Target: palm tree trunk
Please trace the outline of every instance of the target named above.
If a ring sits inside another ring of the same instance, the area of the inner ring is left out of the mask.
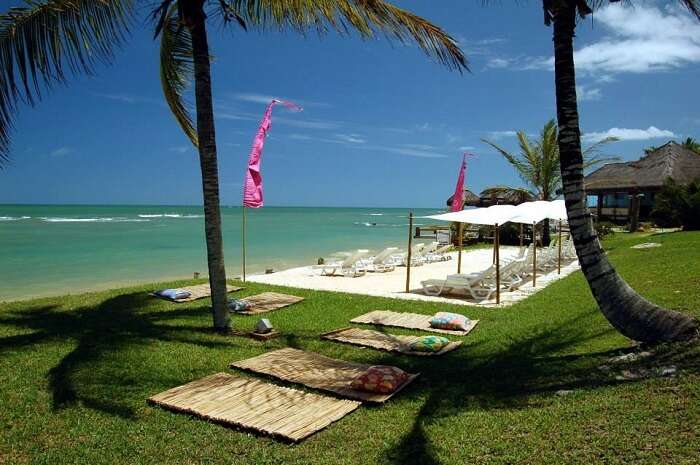
[[[583,179],[583,161],[580,142],[580,134],[575,83],[575,72],[573,52],[573,40],[576,23],[576,5],[574,0],[563,0],[554,14],[554,46],[556,97],[562,179],[569,223],[578,258],[593,295],[605,317],[622,334],[636,341],[652,343],[666,341],[690,339],[698,336],[698,322],[686,314],[661,308],[641,297],[619,276],[603,253],[593,228],[587,205]]]
[[[219,193],[219,182],[214,119],[211,87],[210,56],[202,0],[183,2],[185,11],[181,11],[184,21],[191,33],[195,74],[196,113],[200,163],[202,177],[205,229],[209,277],[213,310],[213,320],[214,328],[220,331],[227,331],[230,327],[230,319],[227,307],[225,266],[224,262]]]

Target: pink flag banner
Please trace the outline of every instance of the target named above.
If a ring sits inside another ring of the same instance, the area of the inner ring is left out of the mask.
[[[248,166],[245,178],[243,201],[243,206],[251,208],[259,208],[263,206],[263,185],[261,173],[261,158],[266,136],[271,127],[272,108],[277,104],[281,104],[297,111],[302,111],[301,107],[293,103],[275,99],[274,98],[267,107],[260,125],[253,140],[252,147],[249,156]]]
[[[460,168],[457,182],[454,194],[452,200],[451,212],[461,211],[463,209],[464,195],[464,181],[466,165],[466,154],[464,154],[462,162]]]
[[[476,157],[473,154],[466,152],[463,154],[463,158],[458,177],[457,183],[453,197],[451,211],[460,211],[463,209],[464,197],[464,187],[465,175],[467,164],[467,159],[469,158]]]

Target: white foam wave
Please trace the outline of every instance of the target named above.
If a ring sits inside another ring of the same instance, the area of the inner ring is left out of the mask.
[[[115,218],[110,217],[98,218],[75,218],[53,217],[40,217],[40,219],[46,222],[55,223],[92,223],[115,222],[148,222],[148,219],[138,219],[117,217]]]
[[[203,218],[203,215],[192,215],[170,214],[139,214],[138,216],[141,218],[181,218],[186,219],[199,218]]]
[[[32,218],[28,216],[14,217],[4,216],[0,216],[0,221],[16,221],[30,219]]]

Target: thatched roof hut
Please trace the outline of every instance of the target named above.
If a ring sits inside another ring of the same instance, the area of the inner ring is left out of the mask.
[[[635,161],[607,164],[586,176],[585,181],[586,190],[590,194],[613,192],[635,192],[660,190],[667,178],[671,178],[679,184],[687,184],[700,176],[700,155],[671,140],[666,144],[648,152],[640,159]]]
[[[504,186],[495,186],[483,190],[480,194],[480,206],[488,207],[488,206],[500,204],[511,205],[518,205],[525,202],[536,200],[526,189],[520,189]]]
[[[464,206],[470,206],[475,207],[480,205],[480,197],[475,194],[467,188],[464,188]],[[452,205],[454,194],[447,199],[446,203],[448,207],[451,207]]]

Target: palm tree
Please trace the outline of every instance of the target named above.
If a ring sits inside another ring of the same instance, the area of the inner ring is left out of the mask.
[[[215,329],[226,331],[230,325],[226,301],[226,279],[222,241],[216,144],[211,85],[210,54],[207,32],[207,19],[219,18],[226,24],[261,28],[290,28],[298,32],[335,30],[342,34],[354,28],[365,39],[381,32],[401,42],[415,41],[422,50],[449,68],[461,71],[466,68],[465,58],[454,40],[438,27],[421,18],[382,0],[160,0],[154,8],[152,0],[27,0],[25,7],[11,9],[0,17],[0,168],[9,160],[9,133],[19,102],[34,104],[53,84],[66,82],[66,70],[76,73],[91,73],[96,62],[113,60],[114,50],[126,40],[139,6],[145,7],[155,21],[155,36],[161,39],[160,74],[164,96],[175,118],[199,152],[202,180],[209,279],[212,293],[213,321]],[[194,77],[196,122],[192,120],[182,96]]]
[[[555,120],[551,119],[545,124],[536,140],[530,139],[523,130],[516,133],[519,145],[519,153],[515,154],[488,140],[481,140],[499,152],[517,172],[528,188],[525,192],[535,199],[549,201],[554,199],[557,191],[561,189],[561,177],[559,148],[557,144],[558,132]],[[600,149],[603,145],[619,140],[613,137],[608,137],[594,144],[583,151],[584,164],[583,170],[618,159],[614,157],[604,158],[600,156]],[[549,241],[549,223],[547,219],[544,225],[543,241],[546,245]],[[499,188],[502,193],[520,192],[524,189],[504,186]]]
[[[694,138],[688,137],[681,145],[685,148],[689,149],[698,154],[700,154],[700,143],[695,140]]]
[[[698,322],[688,315],[662,308],[641,297],[618,275],[603,252],[593,228],[587,205],[583,174],[584,160],[581,147],[573,47],[577,16],[584,18],[593,11],[584,0],[543,0],[545,24],[553,26],[555,79],[560,167],[569,224],[580,264],[593,295],[606,318],[622,334],[635,340],[650,343],[690,339],[698,336]],[[699,20],[700,8],[696,0],[681,0]],[[594,7],[602,2],[594,1]]]

